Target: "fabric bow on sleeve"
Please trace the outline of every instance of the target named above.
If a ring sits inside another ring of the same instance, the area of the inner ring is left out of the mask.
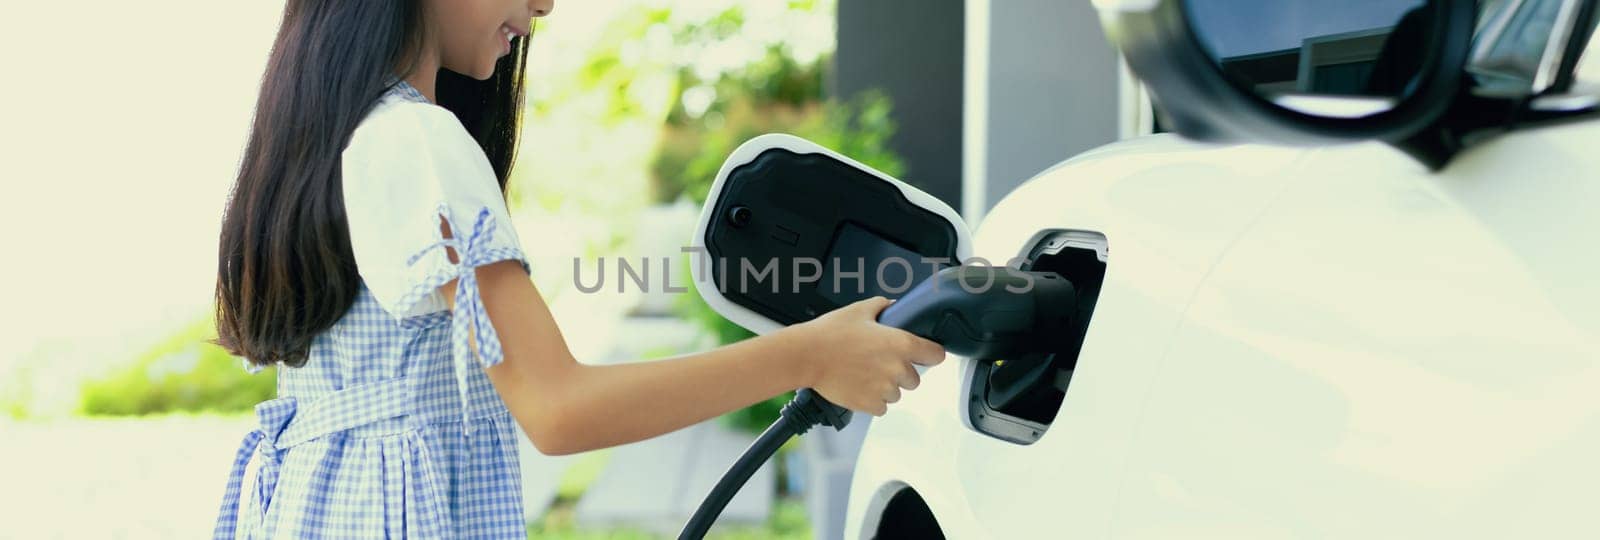
[[[487,367],[499,364],[504,358],[500,340],[482,303],[475,269],[479,266],[517,257],[517,248],[495,248],[491,247],[497,225],[494,214],[486,207],[479,210],[470,232],[463,241],[463,230],[452,221],[446,205],[440,204],[439,212],[452,232],[453,238],[443,238],[410,257],[406,264],[414,265],[433,249],[454,248],[459,260],[451,274],[440,277],[438,283],[429,283],[434,289],[452,278],[457,278],[451,332],[455,374],[461,401],[464,434],[471,435],[469,370],[473,365],[472,340],[477,343],[477,365]]]

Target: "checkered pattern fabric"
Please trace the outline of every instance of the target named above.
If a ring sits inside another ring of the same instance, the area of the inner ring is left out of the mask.
[[[305,367],[280,369],[277,398],[256,405],[259,428],[246,436],[236,456],[215,529],[215,538],[525,538],[517,449],[520,432],[481,368],[502,361],[501,343],[482,306],[474,268],[497,261],[514,260],[529,268],[501,205],[471,208],[441,202],[428,207],[449,226],[451,237],[446,239],[425,211],[414,217],[434,232],[433,236],[384,240],[412,252],[398,273],[415,277],[405,290],[375,290],[364,277],[380,269],[362,267],[363,285],[353,306],[334,326],[315,338]],[[391,248],[356,244],[357,223],[350,224],[358,262],[386,259],[373,255]],[[404,82],[397,82],[383,100],[427,101]],[[457,279],[454,311],[446,311],[435,296],[440,285]],[[242,508],[244,473],[253,456],[260,464],[246,507]],[[452,263],[444,252],[448,246],[460,261]],[[475,339],[479,353],[474,357],[469,341]]]

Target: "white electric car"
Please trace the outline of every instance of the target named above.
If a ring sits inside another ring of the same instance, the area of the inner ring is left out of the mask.
[[[719,313],[760,333],[798,322],[867,295],[899,293],[940,269],[938,261],[987,261],[1066,278],[1074,287],[1071,323],[1050,318],[1049,349],[1012,358],[951,358],[872,423],[856,463],[842,535],[851,538],[1600,538],[1600,226],[1600,96],[1575,76],[1596,20],[1597,0],[1095,0],[1110,37],[1155,103],[1160,133],[1112,144],[1069,159],[1011,192],[973,232],[947,205],[897,180],[806,141],[781,135],[759,137],[735,151],[718,175],[694,239],[706,256],[697,289]],[[939,329],[981,340],[989,323],[1002,327],[1019,312],[946,313]],[[891,259],[935,261],[927,267],[884,264]]]
[[[1572,81],[1572,67],[1594,20],[1595,2],[1504,1],[1481,4],[1459,97],[1447,125],[1501,126],[1488,135],[1452,132],[1460,141],[1442,155],[1414,132],[1332,132],[1313,124],[1205,118],[1256,114],[1226,102],[1270,94],[1261,78],[1214,102],[1196,97],[1207,83],[1162,62],[1199,50],[1228,73],[1228,62],[1196,27],[1201,46],[1175,53],[1140,49],[1181,46],[1149,36],[1180,16],[1200,27],[1206,3],[1097,1],[1112,35],[1179,132],[1233,143],[1222,145],[1158,133],[1081,154],[1037,176],[997,204],[974,234],[972,254],[996,261],[1031,253],[1033,268],[1057,271],[1093,296],[1078,352],[1045,369],[1000,377],[1009,365],[990,359],[957,358],[926,373],[920,387],[872,422],[856,466],[845,529],[849,538],[1600,538],[1600,117],[1575,113],[1565,121],[1512,126],[1495,107],[1468,96],[1511,96],[1526,119],[1542,111],[1593,111],[1597,96]],[[1304,95],[1310,64],[1343,54],[1347,63],[1373,32],[1356,29],[1354,41],[1306,39],[1296,54],[1301,95],[1284,91],[1272,104],[1343,121],[1369,97]],[[1588,76],[1600,76],[1597,47],[1588,46]],[[1326,2],[1348,15],[1373,2]],[[1293,138],[1297,146],[1238,143]],[[1444,12],[1449,2],[1408,2]]]

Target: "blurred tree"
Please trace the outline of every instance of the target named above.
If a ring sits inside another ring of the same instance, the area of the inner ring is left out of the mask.
[[[748,72],[726,74],[713,85],[690,86],[678,101],[663,133],[660,151],[652,165],[656,200],[666,202],[683,195],[698,203],[703,202],[721,164],[738,145],[760,134],[782,132],[797,135],[839,152],[890,175],[899,176],[905,173],[903,162],[887,145],[895,130],[888,97],[870,92],[848,103],[822,99],[822,74],[827,58],[803,66],[785,54],[783,47],[772,47],[761,61],[751,65]],[[714,95],[697,117],[689,109],[701,91]]]
[[[80,412],[89,415],[128,416],[178,412],[249,412],[256,403],[275,397],[276,368],[252,375],[242,368],[241,360],[205,340],[216,336],[212,320],[208,317],[190,325],[136,357],[134,361],[113,371],[105,377],[86,381],[81,394]]]

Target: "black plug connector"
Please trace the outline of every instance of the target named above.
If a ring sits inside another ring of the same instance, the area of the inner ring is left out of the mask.
[[[1076,291],[1070,282],[1055,273],[988,267],[951,267],[918,284],[880,314],[878,321],[942,344],[949,352],[979,359],[1018,358],[1031,354],[1055,352],[1076,311]],[[760,435],[710,492],[680,534],[679,540],[701,539],[740,487],[791,437],[805,433],[815,425],[826,425],[841,431],[851,420],[853,412],[831,403],[810,388],[798,390],[796,397],[783,407],[779,420]]]
[[[812,427],[819,425],[832,427],[837,431],[844,429],[850,422],[854,413],[848,409],[831,403],[810,388],[805,388],[796,392],[796,396],[781,409],[780,416],[788,420],[796,436],[805,434]]]
[[[1060,350],[1077,310],[1076,291],[1071,282],[1053,272],[1038,272],[983,266],[961,266],[944,269],[917,285],[884,310],[879,319],[880,323],[905,330],[938,343],[951,353],[975,359],[1007,359]]]

